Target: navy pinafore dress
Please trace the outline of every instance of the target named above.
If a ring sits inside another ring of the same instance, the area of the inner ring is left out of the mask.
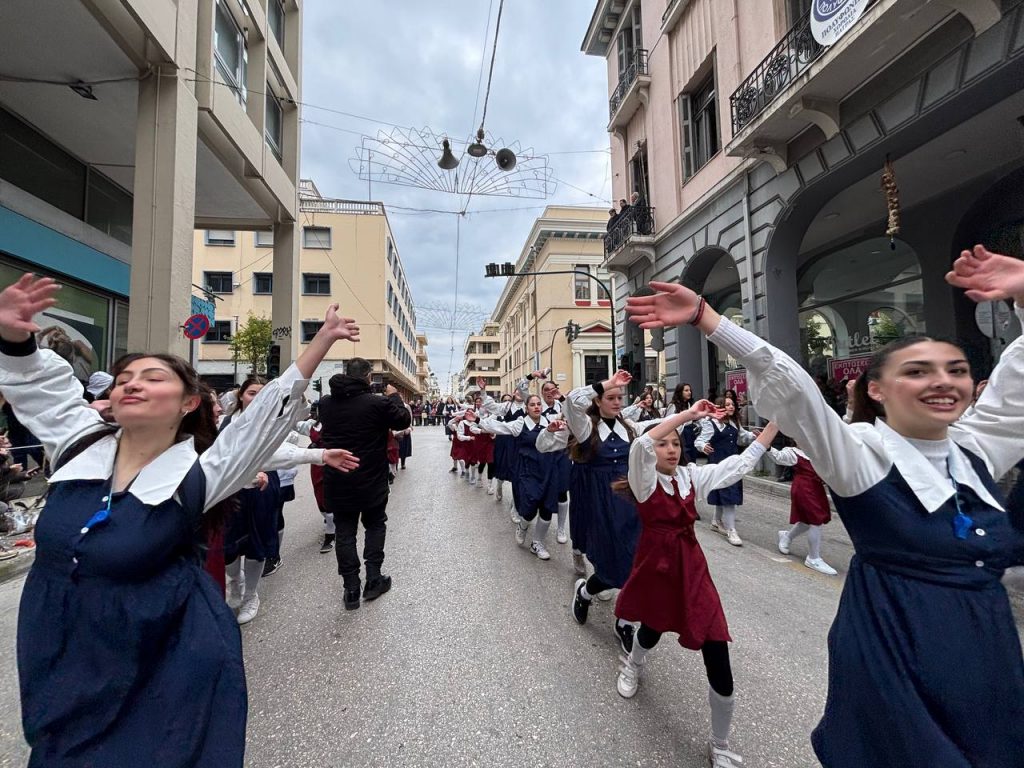
[[[224,537],[224,550],[225,562],[229,563],[241,556],[254,560],[264,560],[272,556],[279,547],[278,523],[282,504],[280,480],[277,471],[265,472],[268,478],[268,484],[262,491],[257,488],[245,488],[238,492],[239,506],[235,513],[230,516]]]
[[[1009,600],[1000,579],[1006,567],[1024,563],[1024,532],[1013,527],[1007,514],[984,503],[969,487],[959,487],[960,509],[974,521],[964,540],[956,538],[952,529],[956,506],[954,498],[929,515],[895,467],[885,480],[857,496],[846,498],[833,494],[838,512],[856,548],[829,636],[829,691],[824,716],[812,735],[814,751],[825,768],[859,768],[890,765],[904,768],[1019,768],[1024,764],[1024,659]],[[984,463],[965,449],[964,453],[994,498],[1001,498]]]
[[[689,422],[682,427],[683,450],[684,454],[689,462],[695,462],[700,455],[695,446],[695,441],[699,431],[698,422]]]
[[[509,435],[497,435],[494,441],[494,451],[495,477],[502,481],[512,482],[514,478],[514,472],[516,452],[515,447],[516,438]],[[523,411],[515,411],[514,414],[511,410],[501,416],[499,420],[506,423],[510,423],[522,416]]]
[[[713,425],[713,435],[708,443],[715,450],[707,459],[709,464],[716,464],[728,457],[739,454],[738,445],[739,430],[730,422],[726,422],[723,428],[719,430],[718,425]],[[735,505],[743,505],[743,490],[742,479],[731,486],[711,491],[708,495],[707,503],[716,506]]]
[[[25,583],[20,606],[17,650],[25,737],[32,748],[29,767],[142,766],[149,768],[241,768],[244,756],[247,698],[239,627],[213,579],[199,566],[194,547],[205,493],[193,494],[184,505],[173,499],[149,507],[127,492],[114,494],[109,521],[84,534],[80,531],[95,512],[106,507],[111,482],[74,480],[54,483],[36,529],[36,559]],[[182,487],[202,472],[196,463]]]
[[[557,508],[557,495],[554,454],[542,453],[537,450],[536,443],[538,436],[545,428],[542,424],[531,428],[532,422],[528,419],[524,419],[524,429],[515,437],[516,461],[514,488],[514,502],[521,517],[529,521],[535,517],[539,508],[554,512]]]
[[[556,480],[556,489],[559,496],[565,494],[570,490],[571,482],[571,463],[568,451],[564,450],[549,454],[553,457],[554,465],[554,472]],[[562,418],[562,413],[554,408],[549,408],[544,411],[544,416],[551,420]]]
[[[594,566],[596,575],[604,582],[620,589],[624,585],[630,574],[640,531],[640,523],[634,503],[611,487],[612,483],[627,476],[630,444],[613,431],[603,442],[595,434],[588,438],[597,444],[588,463],[573,463],[573,512],[570,516],[570,525],[585,510],[585,531],[582,543],[573,535],[573,547],[582,549]]]

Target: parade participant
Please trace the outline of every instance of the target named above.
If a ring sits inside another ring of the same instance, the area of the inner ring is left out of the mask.
[[[648,429],[630,447],[628,481],[619,485],[635,499],[643,528],[631,572],[616,601],[616,615],[621,619],[639,624],[631,650],[623,657],[616,688],[626,699],[635,696],[649,654],[665,632],[678,633],[681,647],[701,651],[708,676],[712,727],[708,747],[710,762],[716,768],[732,768],[742,761],[728,746],[734,704],[733,681],[728,648],[730,637],[722,605],[694,530],[696,499],[719,487],[728,485],[754,468],[777,431],[770,424],[743,454],[726,458],[720,463],[701,466],[686,462],[677,430],[686,422],[718,413],[708,400],[704,400]]]
[[[571,481],[571,463],[567,447],[566,449],[555,453],[555,470],[557,481],[558,499],[557,526],[556,541],[562,545],[568,542],[567,526],[569,514],[569,492]],[[560,420],[562,416],[562,404],[564,399],[557,384],[546,380],[541,387],[541,393],[544,404],[542,413],[549,421]],[[542,378],[546,378],[547,371],[538,371]]]
[[[720,397],[715,402],[723,414],[721,418],[710,417],[702,422],[700,434],[695,439],[694,448],[708,457],[708,462],[714,464],[738,453],[738,445],[749,445],[757,436],[743,428],[738,422],[735,411],[735,401],[729,397]],[[740,547],[743,543],[735,528],[736,507],[743,504],[743,490],[742,479],[728,487],[712,491],[706,500],[716,508],[709,529],[724,536],[731,545]]]
[[[410,426],[403,430],[398,430],[394,432],[395,436],[398,441],[400,469],[405,471],[407,459],[412,456],[412,439],[413,423],[416,419],[415,410],[406,403],[406,407],[410,412]]]
[[[780,449],[771,448],[770,455],[778,465],[795,467],[790,491],[791,501],[790,521],[792,529],[778,532],[778,550],[785,555],[789,555],[792,542],[797,537],[806,533],[808,537],[809,553],[804,562],[805,566],[826,575],[836,575],[837,571],[825,562],[821,556],[822,526],[831,521],[831,513],[825,486],[805,453],[793,445]]]
[[[589,579],[576,581],[571,611],[578,624],[585,624],[593,597],[614,588],[621,588],[630,573],[639,532],[635,504],[612,490],[612,483],[627,477],[629,446],[641,430],[636,423],[625,420],[620,415],[625,389],[633,378],[627,371],[619,370],[609,380],[570,391],[565,403],[565,421],[571,435],[569,443],[573,465],[571,494],[574,512],[569,522],[577,573],[584,574],[582,554],[594,565],[594,572]],[[627,653],[632,645],[633,626],[623,620],[618,620],[615,629],[623,650]],[[542,444],[545,449],[551,447],[549,438]]]
[[[457,413],[446,425],[454,436],[451,454],[458,464],[460,477],[464,476],[471,486],[476,484],[476,467],[473,446],[475,435],[470,429],[470,424],[476,421],[475,413],[472,408]]]
[[[515,490],[514,496],[519,517],[515,532],[516,543],[521,546],[526,542],[531,521],[537,518],[529,550],[543,561],[551,558],[544,544],[552,517],[557,507],[558,483],[555,473],[555,459],[553,455],[539,452],[536,445],[538,437],[548,426],[549,422],[542,414],[543,406],[540,396],[531,394],[526,401],[527,413],[515,421],[508,422],[492,417],[483,418],[474,428],[497,435],[507,435],[516,439]]]
[[[448,396],[440,410],[441,423],[446,425],[460,409],[453,396]],[[446,435],[450,442],[454,442],[453,437],[453,433],[446,427]],[[455,471],[454,469],[450,471]]]
[[[680,383],[674,390],[672,400],[666,408],[666,416],[670,416],[688,409],[692,407],[694,403],[693,393],[691,385],[687,383]],[[693,421],[685,423],[681,431],[684,454],[688,462],[695,462],[699,454],[695,446],[696,438],[700,431],[701,421]]]
[[[629,298],[626,312],[644,329],[692,323],[746,368],[749,390],[759,410],[795,438],[829,488],[855,549],[829,640],[829,687],[824,716],[812,735],[814,751],[825,768],[899,765],[903,768],[1018,768],[1024,748],[1024,660],[1007,593],[1000,580],[1007,567],[1024,563],[1024,533],[1003,510],[994,481],[1024,456],[1024,337],[1014,340],[1004,352],[971,416],[960,418],[972,399],[972,381],[966,355],[956,345],[916,335],[899,339],[875,352],[856,386],[854,423],[847,426],[823,398],[814,382],[797,362],[751,333],[720,317],[702,298],[680,284],[651,283],[655,296]],[[946,280],[975,301],[1014,299],[1018,317],[1024,317],[1024,262],[976,247],[960,254]]]
[[[110,370],[115,379],[110,398],[117,431],[85,404],[71,366],[53,352],[35,347],[33,316],[56,303],[57,283],[27,274],[0,293],[0,388],[23,422],[41,439],[57,470],[50,478],[50,492],[36,529],[36,558],[23,589],[19,615],[18,656],[23,726],[31,749],[30,766],[130,766],[216,768],[243,766],[247,701],[238,625],[194,552],[200,516],[250,481],[283,440],[303,408],[301,396],[314,370],[337,339],[358,340],[358,326],[329,307],[324,323],[298,360],[272,382],[217,439],[209,400],[202,397],[197,373],[183,360],[172,355],[135,353],[120,358]],[[353,468],[356,461],[341,451],[330,458],[340,468]]]
[[[643,393],[630,408],[623,409],[623,417],[639,423],[653,420],[661,418],[661,413],[655,408],[654,401],[654,394],[652,390],[648,390]]]
[[[493,491],[497,501],[503,501],[503,482],[513,482],[514,476],[515,452],[514,447],[515,438],[507,435],[496,435],[494,439],[494,455],[495,477],[493,484]],[[495,416],[506,422],[516,421],[525,414],[525,408],[522,401],[522,395],[518,390],[513,394],[503,394]]]

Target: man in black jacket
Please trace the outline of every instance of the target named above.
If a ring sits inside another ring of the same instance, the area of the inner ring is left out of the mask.
[[[367,600],[375,599],[391,588],[391,577],[382,573],[387,518],[386,509],[389,493],[387,447],[388,431],[409,428],[411,416],[394,386],[388,385],[383,396],[372,393],[370,383],[372,365],[361,357],[348,361],[346,374],[335,375],[329,380],[330,392],[318,402],[323,448],[347,448],[360,459],[359,468],[344,474],[329,467],[324,467],[324,495],[327,512],[333,513],[337,536],[335,549],[339,574],[343,577],[345,609],[357,609],[360,604],[360,562],[356,546],[358,524],[361,518],[365,531],[363,558],[366,566],[366,587],[361,596]]]

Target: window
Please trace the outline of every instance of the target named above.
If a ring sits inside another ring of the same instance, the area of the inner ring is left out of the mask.
[[[393,264],[394,257],[394,253],[393,244],[389,237],[387,240],[387,260],[389,265]]]
[[[232,335],[231,330],[231,321],[215,321],[211,326],[204,338],[204,342],[209,343],[229,343]]]
[[[592,383],[605,380],[609,374],[608,359],[606,355],[584,355],[584,381]]]
[[[301,322],[301,343],[310,343],[323,325],[323,321],[304,321]]]
[[[233,247],[235,244],[235,232],[227,230],[206,230],[205,237],[205,244],[212,246],[224,246]]]
[[[317,273],[303,273],[303,295],[330,295],[330,275]]]
[[[0,166],[0,176],[29,193],[81,220],[84,215],[83,202],[85,198],[86,170],[85,166],[27,125],[8,113],[0,110],[0,157],[4,158]]]
[[[313,249],[331,249],[331,228],[327,227],[307,226],[303,228],[303,247]]]
[[[798,21],[809,18],[812,0],[788,0],[789,24],[792,28]]]
[[[280,161],[282,157],[282,141],[283,111],[280,103],[277,98],[272,92],[268,82],[265,97],[265,108],[266,112],[265,121],[265,136],[267,144],[275,156]]]
[[[86,223],[120,241],[131,246],[132,233],[133,201],[132,196],[97,172],[89,169],[87,176],[87,207],[85,213]]]
[[[273,247],[274,243],[274,236],[272,231],[257,231],[255,234],[255,247]]]
[[[273,290],[273,274],[264,272],[253,272],[253,294],[272,294]]]
[[[617,47],[620,80],[625,76],[634,59],[636,51],[643,47],[642,36],[641,2],[637,0],[631,8],[618,36]]]
[[[591,301],[591,281],[589,277],[589,265],[583,264],[576,264],[575,268],[577,272],[574,276],[574,288],[575,300],[580,301]],[[580,274],[581,271],[588,274]]]
[[[719,151],[720,141],[718,128],[717,101],[713,72],[691,94],[681,94],[679,98],[680,117],[683,151],[683,169],[685,178],[690,178],[701,168]]]
[[[214,39],[214,50],[217,69],[240,103],[245,104],[246,98],[247,50],[243,33],[226,7],[224,0],[216,0]]]
[[[233,290],[233,273],[229,272],[218,272],[204,271],[204,285],[213,293],[231,294]]]
[[[284,46],[285,22],[285,12],[283,0],[268,0],[268,23],[271,31],[282,50]]]

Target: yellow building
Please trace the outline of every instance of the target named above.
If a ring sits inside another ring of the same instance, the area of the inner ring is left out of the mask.
[[[492,394],[502,391],[508,391],[502,388],[501,349],[501,338],[499,334],[499,325],[492,321],[485,323],[479,334],[471,334],[467,339],[464,348],[463,384],[461,394],[478,391],[477,380],[482,377],[486,382],[486,391]]]
[[[312,380],[321,379],[326,393],[329,377],[344,370],[344,360],[359,356],[373,362],[373,381],[393,383],[405,396],[423,393],[429,372],[426,356],[426,335],[416,335],[412,296],[383,203],[324,199],[311,180],[301,180],[300,191],[301,248],[298,263],[298,326],[274,327],[274,338],[284,347],[294,338],[300,350],[317,333],[329,304],[339,303],[341,312],[358,320],[361,330],[359,343],[338,342],[317,370]],[[236,367],[229,344],[233,332],[250,315],[270,317],[273,292],[273,233],[206,229],[195,233],[192,281],[209,289],[216,297],[216,323],[198,346],[197,369],[212,385],[225,387],[247,375],[248,364],[241,360]]]
[[[510,393],[518,380],[536,368],[553,367],[552,379],[565,391],[610,374],[613,364],[610,301],[595,277],[615,293],[611,274],[600,266],[604,259],[603,243],[608,215],[605,208],[558,206],[548,206],[535,223],[516,263],[516,272],[536,272],[557,274],[509,278],[492,315],[501,345],[501,390]],[[580,336],[569,344],[565,337],[565,327],[570,320],[580,326]]]

